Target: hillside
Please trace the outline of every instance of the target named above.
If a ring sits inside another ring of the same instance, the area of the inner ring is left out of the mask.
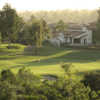
[[[32,15],[37,18],[42,18],[46,20],[48,24],[55,23],[59,21],[60,20],[62,20],[66,23],[72,22],[76,23],[80,23],[84,24],[82,23],[86,24],[91,22],[95,22],[97,19],[97,15],[98,17],[97,12],[96,10],[73,10],[65,9],[67,10],[63,10],[49,11],[29,11],[19,12],[19,15],[23,17],[25,21],[28,21]]]

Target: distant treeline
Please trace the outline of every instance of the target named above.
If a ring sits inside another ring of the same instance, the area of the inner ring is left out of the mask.
[[[96,10],[73,10],[65,9],[67,10],[63,10],[49,11],[29,11],[19,12],[19,15],[24,18],[25,21],[28,21],[29,20],[31,16],[33,16],[37,18],[42,18],[49,24],[59,22],[57,21],[62,20],[66,23],[74,22],[75,23],[80,23],[85,24],[89,23],[94,22],[97,20],[98,15]]]

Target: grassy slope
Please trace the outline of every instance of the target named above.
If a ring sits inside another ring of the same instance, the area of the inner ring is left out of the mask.
[[[18,49],[12,49],[10,50],[6,48],[6,45],[1,45],[0,48],[0,67],[1,71],[2,69],[11,68],[15,73],[20,68],[25,67],[29,69],[35,74],[49,74],[64,75],[64,71],[60,66],[60,64],[64,62],[65,63],[71,63],[75,66],[72,70],[74,71],[77,70],[77,74],[79,78],[84,72],[86,72],[100,70],[100,50],[95,50],[77,49],[61,48],[57,48],[49,46],[48,46],[41,48],[40,53],[39,51],[39,56],[25,55],[23,51],[24,50],[24,46],[21,46],[21,48],[17,50]],[[37,61],[38,59],[40,60],[39,62]]]

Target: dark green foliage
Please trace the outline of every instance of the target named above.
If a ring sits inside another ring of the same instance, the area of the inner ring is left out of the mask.
[[[100,90],[100,73],[96,72],[92,73],[93,72],[85,74],[84,79],[84,83],[85,85],[89,85],[91,88],[92,89],[97,91]]]
[[[1,73],[1,81],[4,81],[5,80],[12,83],[16,81],[16,78],[14,74],[9,70],[3,70]]]
[[[20,32],[22,27],[23,22],[22,19],[23,18],[20,18],[17,14],[16,10],[11,8],[12,7],[8,4],[6,4],[2,9],[1,11],[0,9],[0,31],[2,34],[3,41],[6,41],[4,40],[11,42],[15,42],[17,40],[18,36],[18,32]]]
[[[76,73],[72,71],[74,70],[72,70],[74,67],[70,62],[70,64],[62,63],[61,66],[65,71],[67,76],[68,75],[70,79],[72,74],[72,73]],[[75,72],[77,70],[75,70],[74,68]]]
[[[61,64],[61,66],[65,71],[66,73],[71,71],[72,64],[63,64],[65,63]]]
[[[30,28],[32,33],[34,34],[31,34],[30,32],[33,42],[32,44],[35,44],[36,47],[39,48],[42,46],[42,43],[45,38],[47,32],[47,28],[46,23],[44,20],[33,20],[32,25]]]
[[[8,44],[7,49],[20,49],[20,46],[14,45],[9,45]]]
[[[98,12],[98,19],[96,23],[96,29],[94,31],[94,40],[95,42],[99,42],[100,40],[100,9],[96,12]]]
[[[35,50],[34,49],[36,56],[38,53],[39,48],[41,48],[43,44],[43,42],[47,36],[47,35],[49,31],[49,30],[46,23],[43,19],[39,20],[35,18],[31,19],[32,20],[28,23],[25,24],[27,25],[25,25],[23,30],[22,33],[23,33],[22,40],[20,41],[24,41],[26,44],[33,45]]]
[[[89,86],[92,90],[92,93],[91,91],[90,96],[91,100],[100,100],[100,73],[98,72],[89,72],[91,73],[86,73],[84,77],[84,80],[81,81],[83,82],[85,86]]]
[[[24,95],[20,96],[19,95],[18,100],[47,100],[45,96],[29,96],[25,95],[23,96]]]
[[[91,89],[83,84],[84,83],[73,81],[75,80],[68,80],[65,78],[58,78],[57,80],[53,81],[42,81],[41,78],[38,77],[34,75],[28,70],[24,69],[20,69],[18,73],[15,75],[9,70],[4,70],[1,72],[0,85],[0,100],[98,100],[100,99],[99,92],[91,91]]]
[[[25,23],[25,21],[23,21],[23,19],[17,14],[16,10],[12,8],[9,4],[5,4],[3,8],[0,11],[0,41],[1,43],[1,38],[3,42],[14,43],[19,43],[33,45],[37,47],[37,48],[42,47],[42,46],[43,39],[44,41],[47,36],[47,33],[49,33],[49,29],[45,20],[41,19],[38,19],[33,16],[31,17],[29,21]]]
[[[62,21],[64,20],[59,20],[57,24],[56,25],[56,31],[59,32],[63,32],[67,30],[67,25]]]

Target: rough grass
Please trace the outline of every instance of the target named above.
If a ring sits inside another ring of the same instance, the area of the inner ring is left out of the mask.
[[[33,73],[38,75],[45,74],[51,74],[55,75],[62,76],[66,73],[64,71],[61,67],[61,63],[72,63],[74,67],[72,68],[72,72],[76,74],[73,77],[80,79],[83,75],[85,72],[95,71],[99,71],[100,69],[100,50],[93,49],[84,49],[66,48],[56,48],[49,45],[50,46],[45,46],[39,50],[38,56],[35,56],[34,54],[34,50],[33,48],[30,52],[30,55],[26,55],[26,53],[24,51],[25,46],[17,44],[14,45],[20,45],[20,49],[8,49],[6,48],[7,44],[4,44],[0,46],[0,70],[9,68],[11,69],[16,73],[20,68],[24,68],[24,67],[31,70]]]

